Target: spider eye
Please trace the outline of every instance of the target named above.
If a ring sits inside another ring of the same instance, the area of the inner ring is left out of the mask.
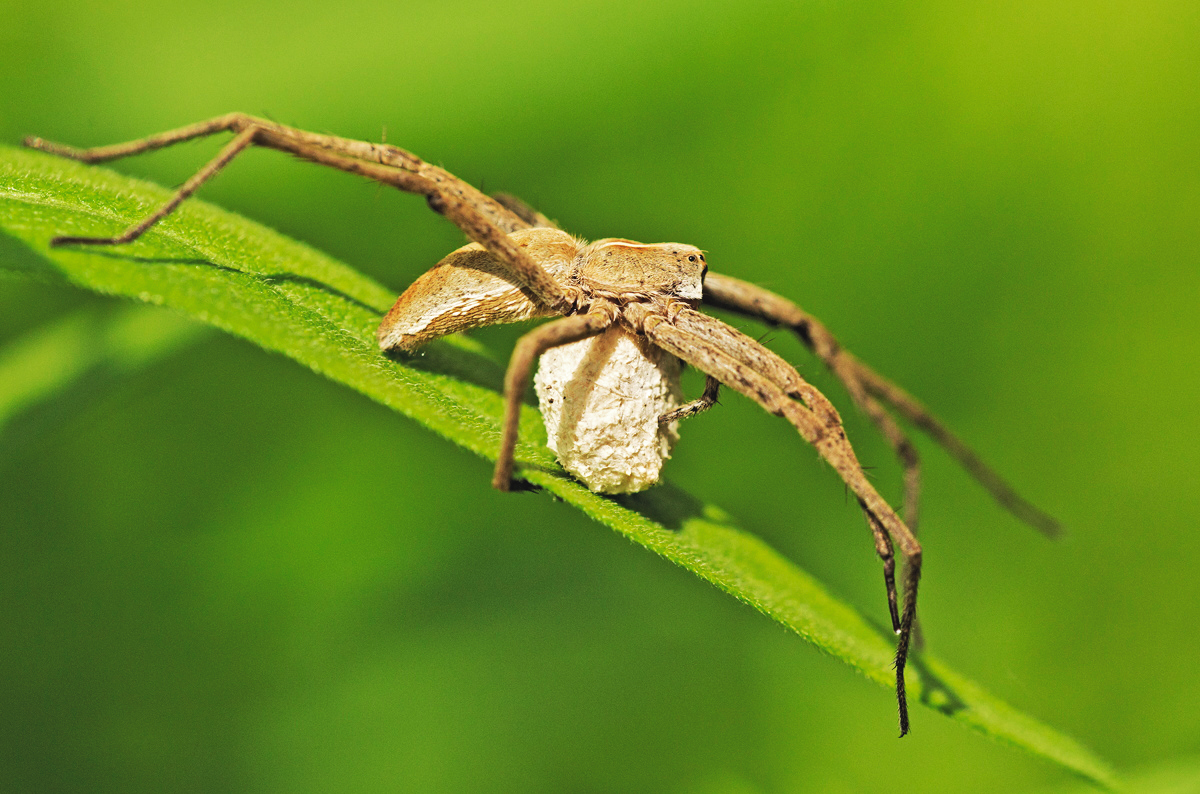
[[[690,262],[696,262],[697,260],[696,256],[694,255],[689,255],[688,260]]]

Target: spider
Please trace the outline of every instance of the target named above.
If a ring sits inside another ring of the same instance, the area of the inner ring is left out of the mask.
[[[424,196],[431,208],[458,226],[472,242],[449,255],[402,294],[378,330],[382,350],[411,351],[435,337],[469,328],[536,317],[557,317],[525,334],[516,345],[504,380],[505,413],[492,485],[503,491],[512,487],[520,405],[535,362],[595,336],[608,344],[592,375],[615,375],[625,386],[617,401],[641,404],[642,423],[652,425],[649,458],[666,456],[676,422],[714,406],[721,385],[734,389],[787,420],[840,476],[860,504],[882,562],[891,624],[898,637],[895,659],[896,691],[901,737],[909,731],[904,671],[915,632],[922,549],[916,537],[921,465],[915,448],[886,406],[931,435],[1012,514],[1050,536],[1059,532],[1059,523],[1023,499],[911,396],[846,352],[820,322],[785,298],[738,279],[709,272],[703,251],[680,243],[643,244],[615,237],[587,243],[562,231],[540,213],[508,195],[489,196],[447,172],[398,147],[308,132],[235,112],[126,143],[80,150],[31,136],[25,145],[88,163],[107,161],[222,132],[234,133],[232,140],[157,210],[116,237],[56,237],[51,245],[112,245],[132,242],[168,214],[238,155],[252,145],[268,147]],[[749,336],[698,309],[702,302],[792,330],[844,385],[855,405],[872,420],[897,455],[904,472],[903,520],[871,484],[855,456],[835,407],[787,362]],[[655,464],[629,481],[631,460],[645,461],[645,453],[616,450],[618,479],[615,484],[560,449],[556,450],[594,491],[635,490],[658,478]],[[549,375],[539,383],[544,413],[557,402],[556,424],[571,410],[570,383]],[[707,375],[703,396],[679,407],[677,398],[680,361]],[[896,591],[894,545],[903,557],[902,602]],[[580,363],[579,355],[564,364],[569,370]]]

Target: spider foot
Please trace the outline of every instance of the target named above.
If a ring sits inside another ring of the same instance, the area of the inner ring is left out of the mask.
[[[509,492],[522,492],[539,493],[545,490],[543,486],[537,485],[526,480],[518,478],[514,478],[509,481],[509,486],[506,490]]]

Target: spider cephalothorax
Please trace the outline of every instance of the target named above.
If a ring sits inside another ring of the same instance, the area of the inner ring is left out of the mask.
[[[566,466],[596,491],[631,491],[653,483],[675,437],[674,422],[712,406],[722,383],[789,421],[837,472],[860,503],[883,564],[892,626],[899,636],[895,664],[901,736],[909,729],[903,674],[915,625],[922,552],[915,536],[920,478],[917,453],[887,407],[921,427],[943,446],[1015,515],[1050,535],[1058,523],[1022,499],[908,394],[843,350],[821,323],[788,300],[743,281],[709,272],[700,249],[677,243],[645,244],[614,238],[587,244],[560,230],[544,216],[511,197],[491,197],[399,147],[315,134],[235,113],[128,143],[82,150],[31,138],[26,145],[87,162],[110,160],[226,130],[236,136],[160,209],[116,237],[59,237],[52,244],[115,244],[133,241],[250,145],[266,146],[424,196],[432,209],[454,222],[473,242],[446,257],[405,291],[379,327],[380,347],[409,351],[438,336],[483,325],[542,317],[558,317],[523,336],[512,355],[505,381],[506,407],[493,484],[502,491],[511,488],[520,404],[535,362],[543,360],[538,387],[551,442]],[[894,448],[906,472],[903,521],[868,481],[845,435],[837,410],[786,361],[738,330],[696,310],[701,301],[791,329],[829,367]],[[704,395],[681,406],[677,370],[681,361],[707,374]],[[893,543],[905,559],[902,612],[895,585]]]

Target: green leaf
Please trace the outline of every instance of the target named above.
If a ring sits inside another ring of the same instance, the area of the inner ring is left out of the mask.
[[[144,217],[170,196],[165,189],[34,152],[0,148],[0,229],[0,274],[66,280],[83,288],[168,307],[283,354],[394,409],[485,458],[494,459],[498,443],[501,368],[468,341],[452,338],[432,343],[419,355],[392,361],[380,354],[374,339],[375,326],[394,298],[391,292],[340,263],[254,223],[193,199],[133,245],[112,249],[47,247],[53,235],[109,235]],[[563,472],[545,446],[545,433],[537,411],[524,408],[517,457],[524,478],[604,524],[740,599],[890,690],[895,638],[828,593],[817,581],[755,537],[739,530],[730,516],[669,484],[638,495],[613,498],[592,493]],[[910,697],[984,734],[1033,752],[1101,785],[1112,786],[1116,778],[1108,765],[1075,741],[1000,701],[927,654],[916,655],[910,663]]]
[[[1157,763],[1128,771],[1123,777],[1122,791],[1128,794],[1200,794],[1200,757],[1192,756]],[[1029,794],[1088,794],[1096,789],[1085,784],[1072,783],[1066,785],[1039,789]]]

